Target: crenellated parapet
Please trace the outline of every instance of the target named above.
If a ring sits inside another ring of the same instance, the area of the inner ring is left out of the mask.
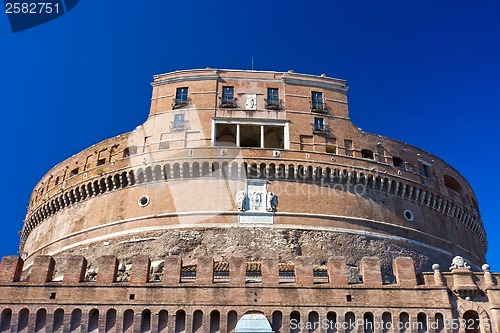
[[[314,264],[312,257],[298,257],[292,262],[284,263],[272,258],[266,258],[256,262],[249,262],[243,257],[230,257],[223,261],[216,261],[211,257],[199,257],[194,264],[184,264],[181,256],[169,256],[161,260],[151,261],[147,256],[135,256],[129,265],[122,264],[115,256],[107,255],[99,258],[95,264],[90,264],[83,256],[70,256],[65,258],[63,267],[56,267],[56,261],[50,256],[39,256],[34,258],[33,264],[24,268],[30,273],[23,272],[23,260],[16,256],[4,257],[0,265],[0,285],[35,285],[42,286],[48,283],[53,284],[70,285],[84,283],[95,285],[129,284],[135,286],[157,285],[174,286],[252,286],[311,286],[331,288],[399,288],[447,287],[454,292],[465,289],[478,291],[499,288],[500,273],[491,273],[488,268],[483,272],[474,272],[464,268],[454,269],[450,272],[440,272],[438,266],[433,273],[423,273],[422,278],[416,276],[413,259],[406,257],[397,257],[393,262],[394,282],[388,283],[382,279],[380,259],[376,257],[363,257],[358,266],[359,277],[357,282],[351,282],[347,263],[345,257],[332,257],[322,265]],[[62,271],[63,275],[57,275]]]
[[[473,272],[464,267],[454,268],[449,272],[442,272],[435,266],[435,271],[416,276],[412,258],[398,257],[393,262],[394,283],[386,283],[382,280],[380,261],[375,257],[365,257],[358,263],[359,278],[356,283],[350,283],[346,258],[333,256],[320,266],[309,257],[298,257],[292,262],[280,262],[276,257],[249,262],[243,257],[230,257],[223,261],[216,261],[211,257],[199,257],[195,264],[185,264],[180,256],[169,256],[161,260],[151,261],[147,256],[135,256],[130,264],[124,264],[114,256],[104,256],[91,264],[82,256],[68,256],[62,267],[58,267],[51,256],[36,257],[32,265],[23,271],[23,259],[11,255],[0,262],[0,310],[2,327],[10,327],[14,331],[47,323],[52,327],[81,327],[84,333],[95,327],[116,327],[117,323],[138,331],[145,326],[164,332],[168,326],[170,331],[179,326],[185,326],[188,331],[193,327],[219,327],[223,331],[232,332],[238,320],[246,313],[261,313],[275,329],[286,331],[298,322],[313,324],[317,322],[344,325],[361,320],[377,323],[426,323],[430,328],[445,325],[444,332],[453,332],[456,325],[470,313],[477,314],[481,332],[500,333],[497,319],[500,309],[500,273],[490,273],[486,264],[483,272]]]

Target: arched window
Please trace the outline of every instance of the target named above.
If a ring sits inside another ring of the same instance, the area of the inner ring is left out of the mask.
[[[54,311],[53,319],[52,332],[54,333],[58,333],[63,331],[64,317],[64,310],[62,309],[58,309]]]
[[[299,312],[295,311],[292,311],[290,315],[290,333],[299,333],[300,331],[300,327],[301,317]]]
[[[391,313],[387,312],[384,312],[382,315],[382,333],[386,333],[392,330],[392,317]]]
[[[88,327],[88,332],[91,333],[96,333],[98,332],[99,324],[99,312],[97,309],[93,309],[89,312]]]
[[[220,312],[216,310],[215,310],[211,312],[210,317],[210,333],[220,332]]]
[[[0,332],[8,332],[10,331],[12,315],[12,310],[7,308],[8,309],[4,309],[1,313],[0,320]]]
[[[178,333],[185,332],[186,326],[186,314],[183,310],[179,310],[176,312],[175,319],[175,333]]]
[[[194,162],[192,166],[193,179],[194,178],[199,178],[200,176],[200,167],[198,162]]]
[[[417,315],[417,319],[418,327],[417,325],[418,331],[418,333],[423,333],[427,332],[428,328],[427,327],[427,317],[425,313],[420,313]]]
[[[24,308],[20,310],[18,316],[18,332],[27,332],[29,319],[29,310],[25,308]]]
[[[189,178],[191,177],[190,172],[189,164],[188,162],[184,162],[182,166],[183,176],[183,178]]]
[[[125,311],[123,315],[123,332],[131,333],[133,332],[134,320],[134,311],[130,309],[129,309]]]
[[[337,316],[335,312],[328,312],[327,315],[327,327],[326,332],[329,333],[333,333],[337,332],[337,326],[336,328],[337,322]]]
[[[106,316],[105,321],[106,319],[105,328],[105,332],[113,332],[115,331],[116,323],[116,310],[114,309],[110,309],[106,312]]]
[[[443,177],[446,188],[447,187],[458,193],[461,193],[462,189],[462,187],[458,181],[454,178],[453,177],[448,175],[444,175]]]
[[[228,315],[227,316],[227,329],[228,333],[230,333],[234,331],[236,327],[238,320],[238,316],[236,311],[229,311]]]
[[[274,332],[281,332],[281,330],[283,323],[282,312],[278,311],[274,311],[272,315],[272,328]]]
[[[145,170],[145,175],[146,173],[145,180],[146,182],[150,182],[153,181],[153,173],[152,168],[148,166]]]
[[[38,332],[45,331],[46,321],[46,313],[47,313],[45,309],[39,309],[36,314],[35,327],[35,332]]]
[[[373,333],[374,331],[374,317],[372,313],[368,312],[364,314],[363,319],[364,329],[364,333]]]
[[[168,312],[165,310],[161,310],[158,314],[158,333],[166,333],[168,329]]]
[[[347,312],[345,315],[345,327],[346,325],[345,333],[349,333],[354,331],[353,328],[355,325],[355,314],[352,312]]]
[[[435,316],[436,325],[435,333],[439,333],[443,332],[444,326],[444,318],[442,314],[441,313],[437,313]]]
[[[81,323],[81,319],[82,311],[79,309],[74,309],[71,314],[70,325],[70,332],[78,332],[80,331]]]
[[[465,332],[468,333],[479,333],[481,332],[480,327],[480,321],[477,312],[471,310],[464,313],[463,318],[465,326]]]
[[[180,167],[179,163],[175,163],[173,166],[173,178],[176,179],[180,178]]]
[[[200,332],[202,331],[203,319],[203,312],[200,310],[196,310],[195,312],[194,310],[193,317],[192,332]]]
[[[140,329],[141,333],[151,332],[151,311],[148,309],[146,309],[142,311],[141,316],[141,324]]]
[[[402,312],[399,317],[399,323],[400,333],[408,332],[410,331],[409,328],[410,323],[409,322],[409,317],[408,313],[404,312]]]
[[[319,314],[315,311],[313,311],[309,313],[308,320],[310,327],[309,332],[319,332],[320,325],[319,318]]]

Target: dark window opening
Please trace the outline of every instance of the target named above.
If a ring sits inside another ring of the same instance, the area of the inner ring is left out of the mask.
[[[325,147],[325,149],[326,153],[337,154],[337,145],[331,145],[327,144]]]
[[[55,180],[55,184],[53,185],[58,185],[59,184],[60,176],[57,176]]]
[[[104,165],[106,161],[106,159],[104,158],[102,158],[97,161],[97,166]]]
[[[426,314],[422,313],[419,313],[417,316],[417,323],[418,323],[417,327],[417,331],[418,333],[422,333],[427,332],[427,318]]]
[[[454,178],[448,175],[444,175],[443,178],[444,178],[445,186],[453,190],[458,193],[461,193],[462,189],[462,188],[459,182]]]
[[[79,171],[79,168],[77,167],[70,171],[69,176],[70,177],[77,175]]]
[[[236,107],[236,105],[234,95],[234,87],[223,87],[222,96],[221,107],[226,107],[230,108],[232,107]]]
[[[249,147],[260,148],[261,146],[261,137],[260,133],[261,129],[261,126],[257,125],[240,125],[240,146],[243,147]]]
[[[311,91],[311,110],[313,111],[320,112],[324,112],[325,109],[323,101],[323,93],[321,92],[317,92],[313,91],[312,93]]]
[[[279,92],[278,88],[268,88],[267,92],[266,107],[267,109],[271,109],[276,110],[280,109],[280,105]]]
[[[129,294],[129,300],[135,300],[135,294]]]
[[[426,164],[422,163],[421,164],[421,171],[423,176],[427,178],[431,177],[430,176],[430,166]]]
[[[236,138],[237,126],[238,125],[228,124],[217,124],[216,127],[216,140],[215,145],[218,146],[224,146],[233,147],[237,146]]]
[[[404,160],[398,157],[393,157],[393,165],[396,167],[403,169],[405,168],[405,164]]]
[[[314,131],[318,131],[320,132],[325,130],[324,118],[315,117],[314,120]]]
[[[346,301],[349,302],[353,301],[352,300],[352,296],[351,295],[347,295],[346,297]]]
[[[174,104],[174,108],[180,107],[188,105],[189,100],[188,97],[188,89],[187,87],[183,87],[181,88],[177,88],[176,92],[176,96]]]
[[[54,292],[50,293],[50,297],[48,298],[52,299],[56,299],[56,294],[57,293]]]
[[[361,153],[362,158],[368,159],[372,159],[372,160],[374,159],[374,155],[373,151],[365,149],[363,149],[362,148]]]
[[[280,126],[264,126],[264,147],[267,148],[276,148],[283,149],[284,147],[284,127]]]
[[[285,135],[285,126],[242,124],[237,124],[217,123],[215,129],[215,137],[214,146],[230,147],[234,147],[269,148],[283,149],[285,145],[284,139]]]

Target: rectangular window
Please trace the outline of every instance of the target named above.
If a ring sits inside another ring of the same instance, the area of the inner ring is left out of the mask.
[[[427,178],[429,178],[430,174],[429,170],[429,166],[425,164],[422,163],[421,165],[422,175]]]
[[[324,111],[323,96],[322,92],[317,92],[313,91],[312,93],[311,91],[311,105],[313,112],[314,110],[319,111]]]
[[[418,160],[420,164],[421,173],[424,177],[428,178],[430,177],[431,165],[431,164],[423,160],[420,159]]]
[[[187,87],[183,87],[181,88],[177,88],[176,93],[175,105],[181,106],[183,105],[187,105],[188,101],[188,89]]]
[[[70,177],[76,176],[78,174],[79,170],[79,168],[77,167],[70,171],[69,176]]]
[[[222,103],[232,103],[234,100],[234,87],[223,87],[222,98]]]
[[[279,96],[279,92],[278,88],[268,88],[267,93],[267,101],[266,99],[267,105],[265,106],[269,109],[279,109],[280,103]]]
[[[234,95],[234,87],[226,86],[227,87],[223,87],[222,94],[221,103],[220,107],[227,108],[235,108],[236,106]]]
[[[101,150],[98,155],[97,166],[104,165],[106,163],[106,159],[107,149],[103,149],[105,150]]]
[[[345,152],[346,156],[352,156],[352,140],[344,140],[344,142]]]
[[[172,129],[175,130],[180,130],[185,129],[185,115],[183,114],[176,114],[174,117],[174,119],[172,125]]]
[[[325,129],[324,122],[324,118],[315,117],[314,120],[314,130],[317,131],[323,131]]]

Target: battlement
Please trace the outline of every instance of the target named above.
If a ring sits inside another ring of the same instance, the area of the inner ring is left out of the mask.
[[[64,267],[57,267],[59,272],[64,271],[63,275],[56,275],[56,261],[50,256],[39,256],[34,259],[33,265],[29,267],[29,274],[23,272],[24,261],[18,256],[7,256],[2,259],[0,266],[0,285],[26,284],[31,285],[74,285],[83,284],[100,286],[105,285],[118,285],[127,284],[131,286],[159,285],[172,286],[235,286],[246,287],[257,286],[261,287],[272,286],[343,288],[388,288],[447,287],[459,294],[462,289],[468,292],[499,288],[500,273],[490,273],[488,269],[483,272],[473,272],[467,269],[455,269],[451,272],[441,273],[437,267],[435,271],[416,276],[413,259],[406,257],[398,257],[393,262],[394,281],[390,283],[384,282],[379,258],[373,257],[364,257],[355,271],[360,273],[356,283],[350,282],[350,273],[345,257],[330,257],[325,265],[315,265],[310,257],[296,257],[293,263],[280,263],[277,258],[265,258],[258,262],[249,262],[243,257],[231,257],[224,261],[216,261],[211,257],[199,257],[195,265],[184,265],[181,256],[168,256],[164,260],[152,261],[147,256],[135,256],[130,264],[121,263],[115,256],[101,256],[96,264],[89,264],[83,256],[71,256],[66,258]]]

